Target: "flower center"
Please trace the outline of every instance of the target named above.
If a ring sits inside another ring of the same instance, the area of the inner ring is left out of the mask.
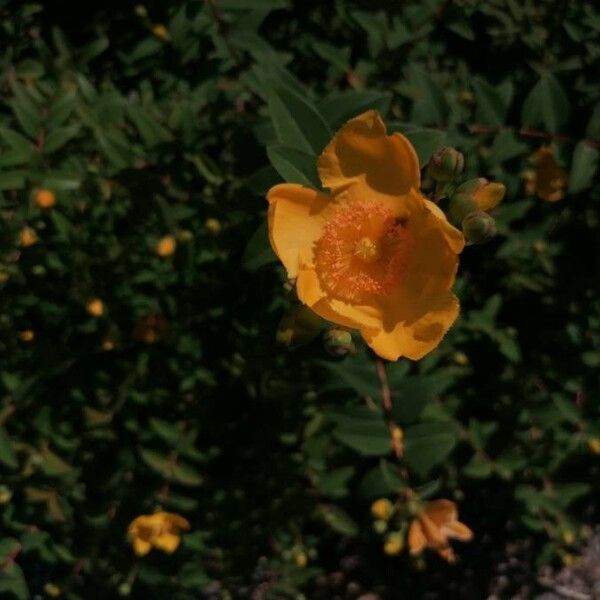
[[[398,222],[391,210],[378,203],[365,201],[361,201],[340,206],[325,224],[322,235],[316,243],[314,258],[316,271],[323,289],[334,298],[351,303],[367,303],[378,297],[388,296],[400,283],[407,269],[413,240],[410,232],[403,223]]]
[[[355,244],[355,255],[364,261],[370,263],[380,259],[380,251],[378,242],[368,237],[363,237]]]

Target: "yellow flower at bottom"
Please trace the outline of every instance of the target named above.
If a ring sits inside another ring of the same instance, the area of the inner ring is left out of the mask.
[[[127,535],[136,555],[143,556],[149,553],[153,547],[169,554],[173,553],[178,547],[181,540],[180,531],[190,530],[190,524],[185,518],[177,514],[161,511],[150,515],[140,515],[131,522],[128,528]]]
[[[443,558],[449,562],[454,562],[455,558],[454,553],[448,541],[453,538],[464,541],[472,540],[473,532],[465,525],[458,521],[457,509],[454,502],[445,499],[441,499],[426,503],[422,510],[411,523],[408,534],[408,543],[411,554],[417,554],[427,547],[436,551]]]
[[[387,521],[390,517],[392,513],[394,508],[392,502],[386,498],[380,498],[371,503],[371,513],[373,517],[380,520]]]
[[[387,135],[385,125],[376,111],[368,111],[345,124],[318,158],[317,166],[323,186],[330,190],[327,194],[296,184],[279,184],[269,190],[269,234],[272,247],[286,268],[290,279],[295,279],[298,298],[323,318],[344,327],[358,329],[369,346],[381,357],[393,360],[403,356],[417,360],[436,347],[459,314],[459,304],[452,291],[458,264],[458,255],[464,247],[464,235],[449,223],[441,210],[419,193],[420,175],[418,158],[410,142],[400,134]]]

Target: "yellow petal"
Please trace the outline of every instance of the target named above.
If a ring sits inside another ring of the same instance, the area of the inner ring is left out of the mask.
[[[423,551],[427,544],[427,541],[424,534],[420,523],[418,519],[414,519],[411,523],[408,534],[408,543],[411,554],[417,554]]]
[[[330,189],[332,193],[336,194],[353,187],[357,194],[367,198],[373,198],[380,194],[391,196],[401,196],[407,194],[411,188],[420,188],[420,171],[418,157],[411,143],[402,135],[398,133],[387,135],[385,126],[378,112],[370,110],[347,122],[337,133],[318,159],[317,167],[323,186]]]
[[[459,315],[459,304],[457,298],[449,290],[435,296],[410,298],[408,294],[398,294],[394,296],[395,304],[388,305],[389,310],[384,315],[383,327],[378,330],[362,329],[361,334],[365,341],[377,354],[383,358],[394,361],[403,356],[413,360],[418,360],[437,347],[447,331]]]
[[[464,524],[458,521],[455,521],[445,526],[445,530],[448,537],[458,539],[462,541],[470,541],[473,537],[473,533],[471,529]]]
[[[171,527],[175,529],[184,530],[190,530],[190,525],[189,521],[180,515],[176,513],[167,513],[168,520]]]
[[[330,298],[322,289],[317,275],[314,269],[309,267],[304,267],[299,271],[296,285],[298,298],[322,318],[345,327],[356,329],[371,328],[378,328],[382,326],[382,317],[381,310],[378,306],[354,305]]]
[[[439,226],[441,229],[451,250],[456,254],[460,254],[464,248],[465,242],[462,232],[449,223],[443,211],[432,201],[425,199],[425,203],[429,211],[437,218]]]
[[[137,538],[133,538],[133,547],[134,551],[137,556],[143,556],[147,554],[151,549],[151,544],[147,541]]]
[[[324,194],[312,189],[296,184],[279,184],[270,189],[267,196],[269,202],[268,223],[270,241],[274,251],[285,266],[290,278],[296,278],[300,261],[307,262],[312,262],[313,244],[320,236],[330,205],[330,198]]]
[[[425,507],[423,512],[439,527],[451,523],[456,522],[457,516],[457,511],[456,504],[450,500],[442,499],[429,502]]]
[[[180,543],[180,537],[172,533],[163,533],[154,540],[154,546],[158,549],[170,554],[174,552],[178,547]]]
[[[494,209],[501,202],[504,197],[506,190],[505,186],[501,183],[495,182],[487,182],[473,193],[473,197],[480,211],[488,212]]]

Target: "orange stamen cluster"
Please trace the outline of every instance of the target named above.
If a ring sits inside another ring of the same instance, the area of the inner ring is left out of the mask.
[[[391,210],[379,203],[363,201],[342,205],[335,211],[323,228],[323,232],[315,247],[315,270],[324,289],[335,298],[349,303],[364,303],[376,297],[387,297],[400,283],[406,270],[412,244],[412,237],[406,226],[397,220]]]

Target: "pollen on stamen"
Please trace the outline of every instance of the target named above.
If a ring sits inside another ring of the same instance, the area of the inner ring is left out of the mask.
[[[409,261],[413,238],[405,224],[397,222],[392,211],[378,203],[363,201],[340,206],[325,225],[322,234],[315,247],[315,269],[325,291],[335,298],[350,303],[364,303],[375,298],[388,296],[397,288],[406,272]]]

